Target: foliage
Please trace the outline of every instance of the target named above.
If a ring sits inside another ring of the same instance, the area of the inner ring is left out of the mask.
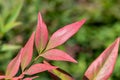
[[[37,75],[36,77],[35,74],[48,70],[51,74],[53,79],[56,80],[60,79],[63,80],[75,80],[69,74],[55,66],[53,66],[46,61],[46,59],[50,60],[67,61],[75,63],[77,63],[77,61],[75,60],[66,53],[58,49],[56,49],[56,47],[62,44],[68,39],[76,33],[81,27],[85,22],[85,19],[82,20],[68,25],[58,30],[50,37],[49,42],[48,39],[48,33],[46,25],[42,19],[40,12],[38,15],[38,19],[37,28],[35,32],[33,32],[30,38],[24,47],[22,48],[21,49],[17,56],[8,64],[5,75],[6,76],[2,75],[1,74],[0,79],[10,80],[8,79],[17,80],[21,79],[26,80],[31,80],[38,77]],[[87,70],[84,75],[83,80],[108,80],[111,75],[113,71],[116,61],[118,54],[118,50],[120,42],[120,38],[117,38],[115,42],[106,49],[95,61],[91,64]],[[32,63],[31,62],[33,55],[33,51],[34,39],[35,37],[35,42],[38,53],[38,56],[34,59]],[[35,63],[35,61],[42,57],[44,57],[45,61],[44,59],[43,63]],[[14,76],[19,72],[17,71],[21,70],[19,76]],[[25,77],[25,75],[30,75],[27,77]],[[33,74],[34,76],[32,76]],[[109,70],[106,70],[107,69]]]
[[[47,25],[48,25],[49,34],[50,36],[53,32],[66,24],[77,21],[83,18],[83,17],[87,19],[86,23],[77,34],[70,39],[64,44],[63,45],[58,47],[58,48],[63,50],[67,52],[79,62],[75,65],[71,63],[63,62],[58,62],[52,61],[52,64],[59,66],[64,70],[70,73],[74,76],[75,80],[81,80],[84,73],[87,68],[94,59],[110,44],[119,36],[120,27],[120,9],[119,11],[120,5],[119,6],[120,2],[119,0],[111,0],[107,1],[103,0],[24,0],[21,10],[15,21],[15,22],[19,22],[20,20],[21,25],[17,25],[19,26],[11,29],[3,35],[0,39],[0,74],[4,74],[6,67],[8,63],[17,53],[21,46],[23,46],[27,40],[33,30],[35,29],[37,17],[36,16],[39,10],[44,16],[45,14],[44,18]],[[19,0],[15,1],[16,0],[0,0],[0,15],[5,8],[6,8],[7,12],[4,14],[8,14],[12,12],[11,7],[15,8],[21,5],[16,3],[20,3]],[[118,80],[120,79],[119,72],[120,68],[119,63],[119,56],[114,71],[110,79],[111,80]],[[50,80],[50,77],[47,72],[37,74],[41,76],[41,80]],[[34,53],[33,57],[37,55],[35,54]],[[3,6],[3,3],[7,5]],[[36,79],[34,80],[38,80],[40,79]],[[37,60],[40,61],[42,60]]]
[[[20,48],[20,45],[14,44],[10,44],[12,43],[7,42],[7,38],[9,40],[10,38],[5,36],[8,34],[6,33],[10,34],[8,32],[12,29],[21,24],[21,22],[17,21],[16,20],[18,16],[19,15],[21,10],[23,6],[23,0],[18,0],[18,2],[12,1],[14,0],[8,0],[10,1],[6,0],[0,0],[0,53],[2,57],[0,57],[0,61],[6,59],[6,61],[8,61],[14,56],[12,55],[11,54],[14,50],[16,50]],[[1,67],[2,70],[4,70],[6,65],[8,64],[6,63],[7,64],[3,64]],[[9,55],[5,53],[9,53],[10,55]],[[1,64],[3,63],[1,62],[0,62]],[[4,54],[1,54],[2,53]]]
[[[84,23],[85,21],[84,19],[80,21],[70,24],[60,29],[53,34],[48,43],[48,33],[47,28],[43,20],[42,19],[40,12],[38,15],[38,21],[37,28],[34,34],[34,32],[33,32],[30,38],[26,44],[20,51],[18,55],[9,63],[7,67],[5,76],[0,76],[0,79],[14,79],[16,80],[23,79],[25,80],[29,78],[24,78],[25,75],[33,75],[47,70],[53,74],[63,73],[63,72],[57,70],[55,71],[59,71],[54,73],[54,71],[57,67],[51,65],[45,61],[43,62],[45,63],[40,63],[34,64],[35,61],[40,57],[44,57],[45,59],[52,60],[59,60],[72,62],[76,63],[78,62],[64,52],[60,50],[56,49],[53,49],[62,44],[73,35],[75,34]],[[33,53],[34,37],[36,45],[39,55],[34,59],[32,64],[28,67],[32,59]],[[67,79],[67,78],[72,80],[72,78],[65,74],[63,74],[60,78],[64,80]],[[19,76],[15,77],[15,76],[19,70],[20,66],[21,66],[21,72],[22,72]],[[28,79],[33,79],[32,76]],[[57,40],[61,39],[60,42]],[[74,30],[73,28],[74,26]],[[36,78],[35,76],[34,78]]]
[[[10,4],[8,3],[12,1],[12,0],[7,3],[6,2],[5,0],[3,1],[1,1],[1,7],[3,7],[3,9],[1,9],[0,18],[0,38],[11,29],[16,26],[20,25],[20,22],[17,22],[15,21],[20,12],[21,8],[22,8],[23,2],[24,1],[20,0],[15,4],[15,3],[9,6],[5,6]],[[17,7],[12,6],[14,5]]]

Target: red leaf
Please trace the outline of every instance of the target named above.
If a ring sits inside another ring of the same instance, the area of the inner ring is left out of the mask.
[[[57,47],[58,46],[62,44],[66,41],[78,31],[85,22],[85,19],[83,19],[83,20],[73,23],[63,27],[63,28],[60,29],[55,32],[51,37],[49,42],[48,43],[46,50]]]
[[[84,80],[108,80],[108,79],[112,73],[115,65],[118,54],[119,42],[119,38],[111,45],[97,58],[90,66],[85,73],[84,78]]]
[[[66,53],[60,50],[56,49],[52,49],[50,50],[49,50],[42,54],[40,55],[43,57],[50,60],[54,60],[67,61],[77,63],[77,61],[75,60],[70,56]]]
[[[13,77],[14,76],[15,76],[19,69],[21,60],[21,54],[23,50],[23,48],[22,48],[19,53],[8,65],[6,72],[6,78],[8,78],[8,79]]]
[[[42,17],[40,13],[40,11],[38,15],[38,20],[36,32],[35,39],[35,44],[37,48],[38,52],[42,52],[43,48],[44,50],[48,41],[48,33],[46,25],[42,19]]]
[[[32,75],[37,73],[44,72],[44,71],[53,69],[57,68],[57,67],[45,64],[39,63],[41,64],[36,64],[32,65],[29,69],[24,72],[25,74]]]
[[[30,62],[32,58],[33,53],[33,49],[34,39],[34,32],[33,32],[30,38],[23,49],[22,56],[21,65],[22,71],[25,69]]]
[[[4,79],[5,77],[6,76],[0,75],[0,79]]]

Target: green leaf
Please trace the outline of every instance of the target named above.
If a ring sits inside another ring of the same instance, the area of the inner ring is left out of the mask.
[[[55,76],[56,76],[62,80],[74,80],[74,78],[72,78],[72,76],[68,74],[68,73],[63,70],[59,68],[53,70],[49,70],[49,72],[53,74]]]
[[[3,27],[3,23],[4,25],[3,19],[0,13],[0,33],[2,33]]]
[[[19,24],[23,24],[20,22],[12,22],[8,24],[7,24],[3,30],[3,33],[9,32],[8,31],[16,26],[21,25]]]
[[[7,24],[11,24],[10,23],[15,21],[18,16],[23,5],[23,0],[18,0],[18,4],[17,2],[16,6],[12,11],[9,19],[8,20]]]
[[[70,74],[63,70],[59,68],[55,69],[49,70],[47,71],[50,72],[53,79],[54,77],[54,80],[58,80],[60,78],[62,80],[74,80],[74,79]],[[50,64],[46,61],[44,61],[42,62],[48,65],[52,65]]]
[[[9,51],[19,49],[21,47],[19,45],[15,45],[9,44],[4,44],[3,46],[2,44],[1,51]]]
[[[16,3],[17,6],[11,11],[10,16],[7,21],[5,26],[4,27],[4,31],[3,32],[5,33],[14,27],[19,25],[21,23],[19,22],[15,22],[15,21],[17,18],[19,14],[23,4],[23,0],[19,0],[17,4]]]

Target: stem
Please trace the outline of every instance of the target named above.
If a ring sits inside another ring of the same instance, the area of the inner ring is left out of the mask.
[[[28,68],[34,64],[36,60],[37,61],[39,59],[40,55],[38,55],[29,65],[27,68]],[[24,72],[23,70],[22,72]]]
[[[38,60],[41,55],[42,54],[46,51],[48,50],[43,50],[34,60],[33,62],[37,60]]]
[[[33,60],[35,61],[39,59],[40,55],[39,55]]]

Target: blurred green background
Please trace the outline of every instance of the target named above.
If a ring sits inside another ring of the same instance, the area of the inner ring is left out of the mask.
[[[69,62],[54,61],[51,63],[58,66],[62,69],[66,71],[72,75],[75,79],[76,80],[81,80],[85,71],[92,61],[107,47],[119,36],[120,36],[120,0],[0,0],[0,74],[4,74],[6,68],[9,61],[18,53],[20,48],[25,45],[26,42],[30,36],[33,31],[35,30],[37,22],[37,17],[39,10],[42,14],[43,18],[47,25],[50,35],[55,31],[61,27],[74,22],[82,19],[86,17],[87,21],[75,36],[74,36],[70,39],[63,45],[58,47],[59,48],[67,52],[78,61],[78,64],[69,63]],[[108,80],[120,80],[120,54],[119,56],[114,71],[110,79]],[[52,80],[47,72],[43,72],[45,73],[40,73],[40,78],[35,80]]]

